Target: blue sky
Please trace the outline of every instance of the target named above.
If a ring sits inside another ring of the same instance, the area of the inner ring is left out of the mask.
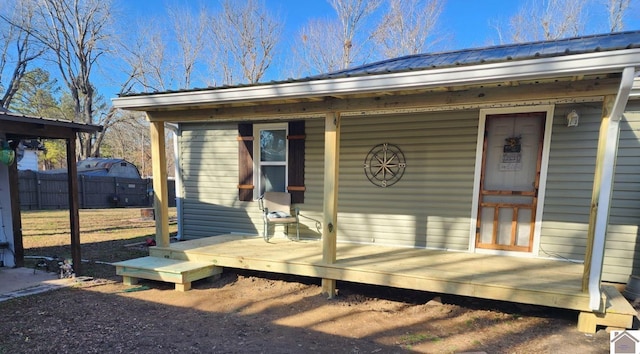
[[[448,49],[457,49],[491,45],[491,39],[495,40],[496,32],[491,27],[491,21],[505,20],[517,12],[518,8],[527,2],[527,0],[447,0],[440,20],[441,28],[449,34],[451,39]],[[310,18],[325,18],[334,16],[334,11],[326,0],[264,0],[268,8],[283,14],[286,24],[286,36],[293,36]],[[202,3],[216,7],[219,1],[213,0],[206,1],[170,0],[115,0],[115,4],[130,18],[142,18],[149,15],[165,15],[164,9],[168,4],[195,7]],[[628,29],[640,29],[640,9],[638,5],[639,0],[632,0],[633,5],[626,20]],[[590,9],[589,14],[591,19],[586,28],[604,28],[604,23],[596,23],[593,19],[597,13],[594,9]],[[589,0],[593,3],[602,4],[606,0]],[[597,12],[604,11],[604,7],[600,6]]]
[[[440,21],[439,31],[446,35],[447,41],[434,49],[436,51],[480,47],[497,44],[497,34],[490,24],[498,22],[505,23],[527,0],[447,0]],[[313,18],[335,18],[334,11],[326,0],[264,0],[268,8],[280,14],[285,22],[285,30],[282,47],[283,51],[290,46],[287,42],[296,35],[300,28]],[[149,18],[159,19],[166,16],[166,7],[187,6],[195,10],[202,4],[213,7],[219,6],[219,0],[114,0],[117,16],[131,30],[136,30],[134,24]],[[588,15],[591,19],[585,26],[586,33],[604,32],[606,28],[606,17],[599,23],[595,23],[596,14],[603,18],[604,0],[589,0],[591,4],[599,4],[598,9],[590,8]],[[625,22],[628,30],[640,30],[640,0],[631,0],[634,8],[629,11]],[[273,63],[272,68],[264,79],[268,81],[286,79],[288,74],[279,72],[278,68],[281,63]],[[114,82],[99,89],[107,97],[113,97],[118,88],[109,85],[118,85]]]

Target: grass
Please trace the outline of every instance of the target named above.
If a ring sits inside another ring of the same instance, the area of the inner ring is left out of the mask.
[[[110,263],[148,255],[148,250],[142,243],[148,238],[155,238],[155,222],[151,220],[142,220],[139,208],[89,209],[79,211],[81,252],[82,259],[89,261],[82,264],[81,275],[106,278],[115,276],[114,266],[99,264],[103,262]],[[69,210],[55,210],[53,211],[22,211],[23,244],[25,251],[25,256],[39,256],[59,258],[71,258]],[[25,266],[35,266],[36,260],[25,259]],[[169,231],[173,233],[177,231],[176,223],[171,223]],[[170,208],[170,219],[175,218],[176,213],[175,208]]]

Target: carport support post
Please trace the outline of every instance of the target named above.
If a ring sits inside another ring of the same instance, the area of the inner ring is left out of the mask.
[[[151,149],[152,157],[153,184],[154,196],[154,209],[156,224],[156,241],[158,246],[163,247],[168,247],[170,243],[168,227],[168,198],[167,175],[165,141],[164,121],[150,121],[150,128]]]
[[[324,192],[322,245],[323,249],[323,263],[327,264],[331,264],[335,263],[337,249],[336,242],[337,236],[337,207],[338,189],[339,161],[340,139],[340,115],[336,112],[331,112],[326,115],[325,120],[325,139],[324,162]],[[322,293],[326,295],[330,298],[334,298],[336,291],[336,279],[322,279]]]
[[[9,188],[11,203],[12,226],[13,230],[14,261],[16,267],[24,267],[24,252],[21,216],[20,202],[18,185],[19,175],[16,162],[8,166]]]
[[[71,250],[73,266],[73,269],[76,275],[82,274],[81,265],[81,250],[80,235],[79,212],[78,189],[77,163],[76,154],[76,138],[74,133],[73,138],[66,138],[67,169],[68,177],[68,190],[70,222],[71,244]]]

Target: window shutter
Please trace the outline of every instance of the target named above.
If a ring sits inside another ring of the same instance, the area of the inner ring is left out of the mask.
[[[287,190],[291,195],[292,203],[304,203],[304,194],[305,190],[304,179],[305,149],[305,121],[293,121],[289,123],[289,134],[287,138],[289,143],[288,158],[288,183]]]
[[[238,126],[238,137],[239,147],[238,156],[239,170],[238,195],[240,201],[252,201],[254,188],[253,181],[253,124],[241,123]]]

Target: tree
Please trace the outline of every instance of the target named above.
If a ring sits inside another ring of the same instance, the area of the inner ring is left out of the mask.
[[[437,24],[444,5],[444,0],[390,0],[388,9],[381,22],[378,26],[374,34],[375,41],[381,48],[383,55],[387,58],[393,58],[405,55],[422,53],[439,41],[439,39],[436,35]]]
[[[341,34],[339,30],[340,26],[336,19],[331,20],[312,20],[300,31],[298,42],[292,49],[293,57],[296,63],[293,68],[300,71],[293,74],[295,76],[300,76],[308,74],[338,71],[343,68],[343,56],[340,50],[330,50],[333,48],[341,48],[343,43]]]
[[[516,43],[545,40],[553,40],[576,36],[583,34],[586,1],[582,0],[545,0],[541,1],[529,1],[522,6],[516,14],[509,19],[507,34],[508,41]],[[502,29],[498,28],[499,34],[501,38],[503,42]]]
[[[355,62],[358,55],[362,53],[363,44],[359,46],[354,43],[359,33],[365,30],[366,20],[381,4],[381,0],[329,0],[329,2],[336,12],[341,26],[342,38],[342,68],[344,69],[349,67]],[[372,36],[367,34],[362,40],[364,42]]]
[[[196,13],[189,12],[185,6],[176,6],[167,8],[170,26],[162,25],[167,22],[166,18],[158,18],[147,19],[137,27],[128,38],[119,45],[121,49],[118,58],[124,61],[128,78],[122,85],[121,93],[128,93],[134,91],[161,91],[185,89],[191,88],[193,79],[198,67],[203,65],[202,57],[209,25],[207,9],[203,7]]]
[[[136,165],[143,176],[151,175],[151,154],[149,136],[149,125],[145,118],[144,114],[138,112],[129,111],[121,113],[127,117],[111,128],[106,136],[101,150],[102,156],[109,157],[125,158],[132,163]]]
[[[207,28],[207,15],[205,7],[201,8],[196,17],[186,11],[184,6],[180,7],[169,8],[168,11],[173,29],[173,31],[179,50],[175,53],[180,62],[180,73],[183,77],[178,81],[181,89],[191,88],[191,80],[198,61],[204,48]]]
[[[28,115],[52,118],[60,118],[67,119],[61,110],[60,104],[56,97],[60,91],[56,81],[51,79],[49,73],[42,68],[37,68],[27,72],[22,78],[9,107],[13,111]]]
[[[49,53],[59,70],[62,79],[70,92],[74,107],[74,114],[73,121],[91,124],[102,124],[106,129],[96,135],[96,145],[93,138],[89,134],[79,133],[80,148],[78,154],[81,159],[91,156],[97,156],[99,149],[99,142],[109,125],[113,115],[95,115],[94,104],[96,94],[91,75],[93,69],[97,62],[107,51],[110,39],[109,26],[111,22],[110,13],[111,3],[107,0],[32,0],[35,5],[32,27],[26,28],[17,23],[11,23],[27,32],[43,46],[49,49]]]
[[[256,83],[261,80],[272,63],[276,48],[282,32],[283,24],[277,17],[269,12],[263,3],[258,0],[248,0],[242,3],[230,0],[223,0],[221,12],[210,18],[211,26],[211,35],[214,40],[210,41],[213,60],[209,63],[212,72],[221,71],[220,75],[223,84]]]
[[[129,93],[135,91],[143,91],[147,92],[160,91],[165,91],[173,87],[174,73],[178,72],[167,52],[167,46],[165,39],[168,35],[165,30],[165,28],[158,25],[159,21],[152,21],[144,27],[146,28],[137,30],[133,42],[121,43],[121,51],[119,56],[124,62],[126,67],[123,71],[127,72],[127,79],[121,85],[121,93]]]
[[[39,155],[39,159],[42,164],[44,170],[49,170],[67,167],[66,160],[66,148],[65,144],[63,140],[55,139],[47,139],[43,142],[45,149],[44,154]]]
[[[629,7],[631,0],[609,0],[606,4],[608,10],[609,16],[609,32],[615,32],[620,31],[624,29],[624,16]]]
[[[507,25],[495,25],[501,43],[508,42],[521,42],[545,40],[550,40],[585,35],[584,26],[587,21],[587,7],[592,2],[581,0],[546,0],[542,1],[531,1],[527,3],[513,16],[509,20]],[[601,17],[596,19],[592,18],[592,23],[608,23],[607,28],[591,28],[592,33],[606,31],[619,31],[624,29],[624,17],[630,6],[631,0],[600,0],[592,4],[604,7],[592,12]],[[606,17],[601,15],[607,13]]]
[[[363,64],[370,60],[374,51],[372,47],[373,30],[367,26],[369,18],[380,5],[382,0],[328,0],[338,16],[334,19],[320,20],[314,19],[304,26],[298,34],[291,51],[296,64],[294,75],[307,75],[325,72],[330,72],[347,68],[357,64]]]
[[[42,55],[43,51],[42,47],[37,45],[30,33],[34,11],[32,3],[25,1],[19,1],[15,2],[8,2],[1,4],[5,10],[4,14],[0,14],[0,108],[8,109],[17,91],[30,63]]]

